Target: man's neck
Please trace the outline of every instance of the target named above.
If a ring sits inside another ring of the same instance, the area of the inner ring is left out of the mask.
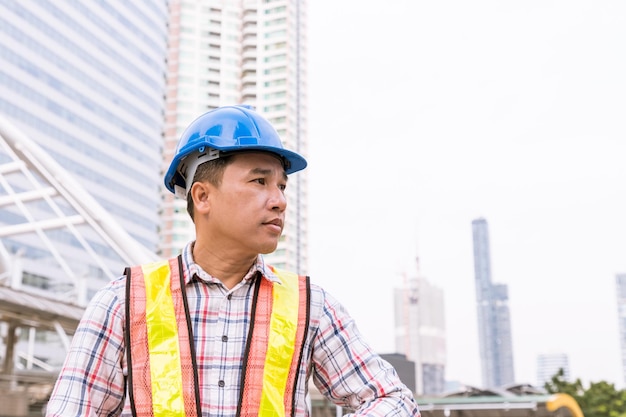
[[[196,242],[192,250],[194,262],[199,265],[202,269],[213,277],[220,280],[226,288],[231,289],[243,280],[252,265],[256,262],[257,256],[235,257],[221,251],[217,251]]]

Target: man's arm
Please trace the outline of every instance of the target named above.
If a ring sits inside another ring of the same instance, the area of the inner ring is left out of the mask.
[[[125,396],[125,378],[123,373],[124,351],[123,323],[124,319],[124,300],[117,295],[122,294],[124,286],[122,278],[113,282],[96,294],[89,304],[74,334],[69,351],[46,408],[46,417],[106,416],[110,417],[121,413]]]
[[[313,381],[320,392],[335,404],[354,410],[354,415],[381,416],[419,416],[419,410],[413,394],[400,380],[394,368],[377,354],[372,351],[359,332],[354,321],[340,304],[326,293],[325,301],[313,347]]]

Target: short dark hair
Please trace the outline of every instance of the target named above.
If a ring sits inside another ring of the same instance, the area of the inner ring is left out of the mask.
[[[192,184],[196,182],[208,182],[216,187],[220,185],[222,180],[225,169],[232,161],[232,155],[224,155],[219,158],[200,164],[195,173]],[[193,221],[195,222],[194,215],[194,204],[191,192],[191,186],[187,195],[187,211]]]

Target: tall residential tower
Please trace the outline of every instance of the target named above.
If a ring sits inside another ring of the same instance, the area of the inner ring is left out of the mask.
[[[306,58],[306,2],[302,0],[247,0],[235,1],[215,0],[193,1],[171,0],[169,4],[170,13],[166,103],[164,162],[170,162],[179,138],[185,127],[200,114],[222,105],[250,104],[276,127],[285,147],[306,156],[307,151]],[[306,170],[291,175],[287,189],[288,209],[284,231],[276,251],[267,257],[268,261],[278,267],[302,273],[306,272],[308,260],[308,244]],[[163,257],[178,254],[194,233],[190,218],[186,212],[186,202],[173,196],[162,188],[161,224],[159,252]]]
[[[476,298],[478,318],[479,345],[483,386],[489,389],[515,383],[510,317],[507,286],[503,284],[496,284],[492,283],[489,238],[487,221],[483,218],[472,220]]]
[[[443,291],[433,285],[421,275],[418,264],[417,274],[406,279],[402,288],[394,290],[396,352],[404,354],[406,358],[415,364],[415,393],[419,395],[441,395],[445,390],[446,341],[445,332],[445,320]]]

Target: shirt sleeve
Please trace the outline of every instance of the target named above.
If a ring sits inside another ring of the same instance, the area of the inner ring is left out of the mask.
[[[313,371],[312,376],[314,384],[323,395],[337,405],[348,408],[354,412],[353,416],[420,416],[419,410],[412,392],[401,382],[397,373],[393,366],[376,354],[364,340],[353,319],[341,304],[321,289],[323,297],[319,319],[319,326],[314,337],[312,359]]]
[[[122,279],[120,278],[99,291],[89,303],[72,339],[68,353],[46,408],[46,417],[57,417],[96,416],[109,417],[118,416],[122,410],[125,396],[124,355],[124,300],[119,297],[124,286]]]

